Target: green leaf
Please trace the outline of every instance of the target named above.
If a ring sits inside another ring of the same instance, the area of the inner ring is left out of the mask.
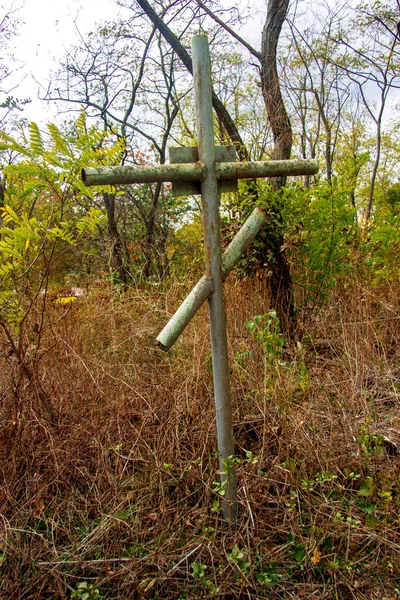
[[[86,581],[82,581],[84,582],[80,582],[77,584],[77,588],[82,589],[86,589],[88,585],[88,582]]]
[[[295,546],[293,550],[293,555],[295,559],[298,563],[301,563],[304,559],[306,556],[306,551],[303,545],[297,545],[299,546]]]
[[[368,476],[361,482],[360,487],[358,491],[358,495],[364,497],[371,497],[375,495],[376,491],[376,487],[374,481],[372,477]]]
[[[56,151],[68,156],[72,157],[73,155],[67,143],[64,139],[60,131],[55,124],[51,123],[47,125],[47,126]]]
[[[372,529],[379,523],[378,518],[371,514],[367,514],[366,516],[365,523],[368,528]]]
[[[39,129],[37,124],[32,121],[29,127],[30,141],[30,146],[33,152],[39,156],[43,156],[44,152],[44,147],[42,137]]]
[[[44,154],[44,159],[53,166],[61,168],[65,167],[64,163],[55,153],[46,151]]]
[[[13,209],[9,205],[5,205],[2,210],[2,217],[5,223],[14,222],[18,222],[19,218]]]

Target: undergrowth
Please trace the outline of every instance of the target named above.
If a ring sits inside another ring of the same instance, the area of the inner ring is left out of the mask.
[[[264,282],[228,280],[227,286],[230,361],[240,515],[237,527],[222,521],[207,315],[204,308],[167,355],[157,348],[153,341],[182,298],[182,289],[175,285],[167,292],[142,289],[120,294],[100,288],[72,305],[49,303],[41,329],[40,352],[35,347],[35,315],[31,316],[29,344],[24,354],[35,376],[27,380],[5,337],[1,338],[0,505],[0,598],[21,599],[240,598],[285,598],[390,599],[400,597],[399,538],[399,397],[400,391],[398,290],[395,286],[370,291],[355,282],[321,309],[302,316],[303,333],[293,346],[283,340],[275,314],[268,311]],[[43,397],[52,410],[44,409]]]

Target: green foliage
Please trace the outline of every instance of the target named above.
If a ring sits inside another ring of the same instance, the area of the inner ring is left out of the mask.
[[[370,270],[375,285],[387,280],[398,280],[400,275],[398,257],[400,249],[400,215],[389,215],[384,219],[377,219],[375,227],[370,229],[369,237],[364,244],[365,259],[365,263]]]
[[[32,122],[29,127],[30,147],[32,154],[38,156],[43,156],[44,152],[44,144],[42,136],[38,127],[36,123]]]
[[[193,573],[192,574],[194,578],[203,579],[204,579],[206,570],[208,569],[207,565],[199,564],[201,563],[192,562],[191,565]]]
[[[286,193],[285,216],[287,227],[285,238],[289,259],[293,267],[293,277],[303,290],[305,303],[320,304],[324,302],[329,292],[339,280],[354,271],[354,255],[359,243],[360,233],[358,228],[355,208],[350,204],[347,191],[341,191],[334,182],[332,186],[327,183],[322,183],[308,190],[288,189]]]
[[[235,544],[232,549],[230,553],[227,553],[227,558],[231,561],[242,571],[248,571],[249,567],[250,567],[251,563],[248,559],[243,551],[239,548],[237,544]]]
[[[380,434],[375,434],[371,433],[369,426],[369,419],[367,419],[365,425],[361,425],[358,440],[365,458],[372,455],[380,455],[383,450],[383,436]]]
[[[388,188],[385,195],[385,200],[387,204],[390,208],[391,213],[397,216],[400,211],[400,183],[395,183]]]
[[[358,495],[361,496],[368,498],[375,496],[376,492],[376,486],[373,477],[369,476],[367,476],[361,483],[358,491]]]
[[[192,577],[197,580],[207,589],[208,593],[213,594],[217,594],[218,590],[215,586],[211,580],[206,577],[206,572],[209,567],[206,565],[195,562],[191,562],[192,573]]]
[[[40,299],[39,293],[43,285],[49,286],[53,272],[59,278],[63,276],[63,262],[65,270],[86,242],[96,236],[104,220],[103,210],[97,204],[97,192],[83,186],[80,175],[83,164],[112,164],[123,155],[123,142],[119,139],[114,145],[104,132],[86,128],[83,112],[78,119],[73,133],[64,134],[53,124],[48,125],[46,135],[32,122],[27,131],[22,130],[18,136],[13,137],[4,132],[0,132],[0,153],[3,161],[2,178],[5,183],[4,202],[0,211],[0,315],[2,322],[18,329],[19,325]],[[57,263],[57,269],[52,268]]]
[[[71,598],[78,598],[81,600],[102,600],[103,597],[100,592],[98,588],[95,588],[93,584],[86,582],[88,581],[84,581],[78,583],[76,588],[71,595]]]
[[[174,236],[169,246],[169,257],[172,267],[180,272],[189,273],[194,277],[204,269],[203,244],[203,230],[201,218],[197,214],[190,222],[185,223],[174,232]]]
[[[361,232],[357,219],[357,213],[349,198],[349,189],[343,187],[343,181],[336,178],[330,186],[326,180],[306,190],[296,185],[282,189],[279,193],[273,192],[266,182],[258,183],[258,205],[267,211],[268,217],[266,226],[257,237],[250,252],[241,268],[241,274],[250,275],[262,266],[266,269],[266,274],[271,274],[277,252],[282,252],[291,265],[291,274],[297,290],[301,291],[297,299],[299,305],[320,305],[324,303],[335,284],[353,272],[355,267],[354,259],[355,253],[359,252]],[[244,220],[254,207],[251,191],[241,184],[240,204],[238,208]],[[225,234],[232,237],[231,226],[235,223],[228,220],[225,226]]]
[[[263,315],[258,315],[246,323],[247,328],[253,337],[259,341],[264,350],[267,361],[272,363],[281,357],[282,351],[285,341],[281,333],[279,320],[274,310],[272,310]]]

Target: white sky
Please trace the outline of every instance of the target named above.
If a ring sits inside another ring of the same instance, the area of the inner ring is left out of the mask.
[[[51,71],[57,70],[57,63],[77,41],[78,35],[74,22],[75,20],[82,34],[94,29],[96,24],[102,21],[116,18],[121,10],[113,0],[4,0],[0,5],[1,15],[12,7],[20,21],[17,31],[17,35],[10,39],[10,53],[14,55],[21,67],[14,80],[19,86],[11,93],[18,98],[31,97],[31,103],[26,106],[23,115],[29,121],[33,120],[42,125],[55,119],[57,108],[56,103],[48,103],[38,99],[38,92],[40,85],[46,87]],[[264,21],[267,0],[247,0],[252,7],[250,15],[254,16],[240,34],[255,47],[260,48],[261,29]],[[312,11],[310,0],[304,0],[302,5],[305,10]],[[392,103],[399,98],[399,91],[392,94]],[[386,118],[390,116],[391,111],[388,107]],[[240,0],[243,6],[246,0]]]
[[[74,20],[83,34],[93,29],[97,22],[115,17],[120,9],[113,0],[21,0],[25,4],[14,13],[21,21],[16,36],[10,40],[10,50],[21,65],[17,78],[19,85],[13,94],[20,98],[30,97],[32,101],[24,110],[24,117],[30,120],[49,122],[56,113],[56,106],[38,99],[39,84],[46,86],[51,71],[57,69],[57,60],[65,56],[66,52],[77,40],[77,33]]]
[[[74,22],[75,20],[82,34],[94,29],[96,23],[109,19],[113,19],[122,11],[113,0],[5,0],[0,6],[3,6],[3,15],[8,6],[21,7],[14,13],[21,21],[17,34],[10,42],[10,50],[22,66],[15,81],[19,84],[13,95],[19,98],[31,98],[31,103],[26,105],[23,115],[28,121],[35,121],[41,124],[54,120],[58,109],[55,103],[48,103],[38,99],[39,84],[45,87],[51,72],[56,70],[58,59],[65,57],[66,50],[71,48],[78,39]],[[256,16],[256,9],[252,8],[254,17],[242,33],[250,43],[259,47],[260,43],[261,27],[264,19]],[[247,0],[260,9],[263,13],[266,9],[266,0]]]

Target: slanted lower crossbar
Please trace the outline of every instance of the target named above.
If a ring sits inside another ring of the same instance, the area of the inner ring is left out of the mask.
[[[204,275],[198,282],[174,314],[158,336],[157,341],[161,349],[165,351],[169,350],[181,334],[192,318],[211,294],[213,291],[213,280]],[[257,207],[253,211],[242,227],[231,242],[223,254],[221,264],[223,281],[228,276],[267,221],[267,212]]]

